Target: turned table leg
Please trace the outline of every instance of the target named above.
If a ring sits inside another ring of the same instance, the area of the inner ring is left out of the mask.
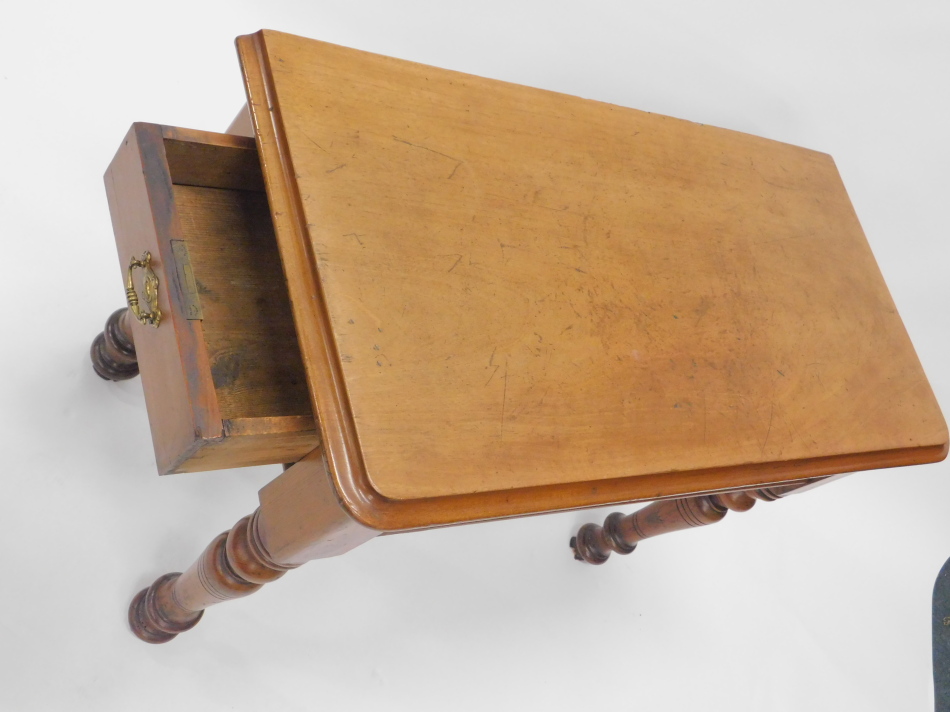
[[[259,508],[251,515],[240,520],[231,530],[216,537],[191,567],[183,573],[171,573],[161,576],[150,586],[136,594],[130,606],[128,619],[132,630],[141,640],[152,643],[164,643],[195,626],[202,617],[204,609],[217,603],[249,595],[261,588],[264,584],[279,578],[295,566],[281,565],[272,561],[263,548],[258,531]]]
[[[602,526],[590,523],[582,526],[569,543],[576,560],[594,564],[601,564],[607,561],[611,553],[626,554],[633,552],[639,541],[665,533],[711,524],[722,520],[729,510],[740,512],[750,510],[757,500],[773,501],[806,484],[799,482],[788,485],[751,490],[658,501],[628,515],[616,512],[609,515]]]
[[[167,573],[135,596],[129,608],[128,616],[131,629],[141,640],[152,643],[164,643],[196,625],[208,606],[248,595],[307,561],[342,554],[380,534],[359,523],[337,497],[322,452],[316,450],[288,468],[260,491],[260,507],[251,515],[240,520],[231,530],[216,537],[191,567],[183,573]]]
[[[116,381],[129,379],[138,375],[139,371],[130,325],[130,313],[128,308],[122,308],[111,314],[106,323],[104,331],[96,336],[92,344],[90,352],[93,367],[98,376],[106,380]]]

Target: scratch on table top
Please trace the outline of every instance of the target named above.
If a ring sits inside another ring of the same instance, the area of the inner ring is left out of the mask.
[[[314,145],[318,148],[325,153],[329,155],[329,151],[322,146],[308,135],[304,134],[305,137]]]
[[[764,442],[762,446],[762,454],[764,455],[767,446],[771,431],[772,427],[774,412],[774,401],[770,406],[770,415],[768,427],[766,437]]]
[[[393,139],[398,142],[430,152],[456,162],[456,164],[451,172],[447,177],[447,180],[452,178],[458,169],[464,162],[463,160],[457,158],[420,144],[416,144],[393,135]]]

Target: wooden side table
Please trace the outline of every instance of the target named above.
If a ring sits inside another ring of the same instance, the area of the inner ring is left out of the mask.
[[[113,314],[92,349],[94,367],[106,379],[141,375],[161,474],[271,463],[291,463],[260,492],[260,508],[215,540],[187,572],[164,575],[131,602],[130,626],[146,642],[164,642],[196,624],[207,606],[249,593],[309,560],[343,553],[380,534],[616,503],[659,500],[637,513],[583,526],[570,543],[576,558],[593,564],[632,550],[645,537],[712,522],[838,473],[939,461],[947,455],[948,430],[829,155],[730,131],[408,62],[266,30],[237,40],[248,105],[225,135],[147,124],[134,124],[105,176],[129,308]]]

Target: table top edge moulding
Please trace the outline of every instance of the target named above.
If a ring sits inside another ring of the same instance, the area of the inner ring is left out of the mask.
[[[237,38],[249,107],[305,369],[330,474],[338,495],[357,519],[374,529],[394,530],[763,485],[854,471],[941,461],[948,453],[945,423],[829,156],[765,139],[266,31]],[[344,67],[325,97],[311,88],[329,72]],[[391,297],[356,297],[368,279]],[[340,205],[341,186],[354,194],[359,210]],[[641,130],[651,143],[635,142]]]

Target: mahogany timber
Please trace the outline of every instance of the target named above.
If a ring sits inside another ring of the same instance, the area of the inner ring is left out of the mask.
[[[659,500],[639,512],[582,528],[571,546],[582,560],[601,562],[613,551],[629,553],[642,538],[708,523],[840,472],[934,461],[947,455],[947,430],[829,157],[775,142],[267,32],[237,39],[249,102],[224,135],[137,124],[110,189],[120,251],[153,250],[175,328],[150,343],[157,355],[142,377],[161,372],[168,391],[157,400],[158,447],[180,466],[246,464],[259,455],[262,432],[292,439],[277,461],[294,463],[260,492],[260,508],[213,542],[185,574],[167,573],[133,599],[128,620],[140,639],[161,643],[196,625],[209,605],[249,594],[305,561],[344,553],[381,533],[636,500]],[[186,239],[213,325],[184,318],[180,284],[167,240]],[[294,356],[243,337],[276,319],[284,323],[274,340],[282,344],[295,329]],[[260,191],[264,185],[281,264],[250,237],[271,234]],[[236,259],[238,280],[265,299],[260,306],[219,271]],[[243,369],[213,369],[229,348],[239,348]],[[238,313],[235,327],[217,328],[229,305]],[[327,449],[314,435],[314,412]],[[183,407],[182,423],[166,419]],[[312,439],[295,439],[308,426]]]
[[[151,251],[153,268],[159,278],[158,299],[164,318],[158,329],[130,322],[136,343],[158,467],[161,474],[295,461],[319,445],[268,212],[254,143],[245,138],[135,123],[105,175],[123,278],[130,257]],[[185,266],[178,263],[172,246],[181,240],[188,248],[197,297],[204,312],[202,320],[192,318],[185,302]]]
[[[261,505],[251,516],[241,519],[231,530],[216,537],[191,567],[182,574],[170,573],[161,576],[149,587],[139,592],[131,602],[128,615],[131,629],[142,640],[152,643],[167,642],[197,624],[206,608],[217,603],[248,595],[306,561],[341,554],[376,536],[377,532],[367,529],[351,518],[335,496],[324,460],[317,449],[303,461],[290,466],[261,492]]]
[[[158,303],[163,315],[163,323],[158,329],[132,324],[158,468],[162,474],[176,470],[184,454],[194,450],[195,434],[212,431],[220,416],[205,384],[200,381],[200,375],[210,368],[194,361],[206,361],[202,341],[188,322],[178,316],[179,309],[172,309],[172,301],[178,290],[168,290],[169,276],[163,267],[173,258],[160,236],[177,231],[177,223],[170,201],[170,181],[161,180],[167,175],[161,130],[151,125],[135,124],[129,131],[105,175],[105,180],[123,283],[130,256],[140,256],[146,249],[152,253],[152,267],[159,279]],[[193,363],[183,365],[187,353]]]
[[[937,461],[947,453],[947,428],[831,160],[827,155],[726,130],[398,60],[265,30],[237,41],[268,196],[311,394],[336,489],[353,516],[374,529],[395,530],[529,513],[749,487],[857,470]]]
[[[591,524],[583,525],[569,543],[576,560],[594,564],[604,564],[612,552],[625,555],[633,552],[640,540],[684,529],[708,525],[722,520],[729,511],[745,512],[752,508],[756,500],[773,501],[808,483],[796,483],[784,486],[660,501],[647,506],[629,515],[616,512],[609,515],[602,526]]]
[[[261,545],[257,529],[258,511],[242,519],[230,530],[217,536],[192,566],[182,574],[176,573],[165,574],[134,597],[129,610],[129,621],[132,631],[145,642],[156,643],[167,642],[197,624],[206,608],[217,603],[251,594],[267,583],[280,577],[292,567],[279,565],[271,560]]]
[[[330,474],[326,456],[322,450],[316,449],[298,462],[291,465],[279,476],[260,490],[259,496],[262,515],[259,530],[262,544],[275,560],[287,564],[299,565],[311,560],[343,554],[382,533],[359,522],[340,499]]]
[[[97,375],[106,380],[118,381],[132,378],[140,374],[130,327],[131,316],[128,308],[122,308],[112,313],[106,323],[104,331],[97,335],[92,344],[90,353],[93,367]]]

